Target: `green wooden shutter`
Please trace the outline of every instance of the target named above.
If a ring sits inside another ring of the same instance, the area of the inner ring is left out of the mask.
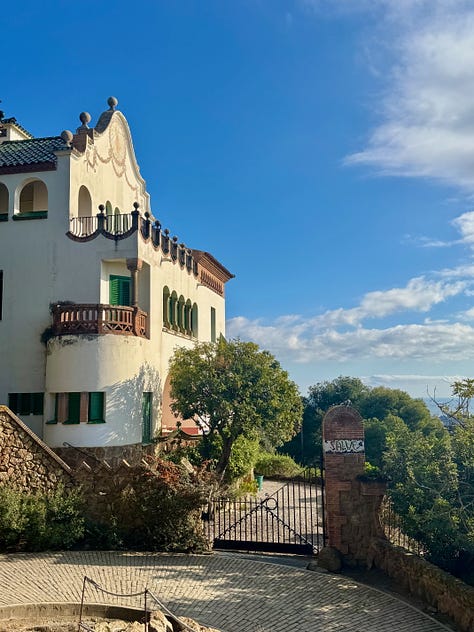
[[[110,275],[109,282],[109,303],[112,305],[117,305],[130,306],[130,285],[131,281],[130,277],[127,277],[115,275]]]
[[[152,392],[143,392],[142,397],[142,443],[150,443],[152,438]]]
[[[118,305],[119,292],[119,288],[118,279],[113,277],[114,276],[110,276],[109,283],[109,304],[112,305]]]
[[[211,307],[211,342],[216,342],[216,312],[215,308]]]
[[[18,394],[16,393],[9,393],[8,400],[9,401],[8,405],[11,410],[15,413],[19,412],[18,411]]]
[[[121,302],[120,305],[130,306],[131,302],[130,291],[130,286],[131,282],[130,278],[125,277],[121,281],[121,294],[120,298]]]
[[[90,392],[89,395],[89,401],[88,422],[104,422],[104,392]]]
[[[72,392],[68,394],[68,412],[67,419],[68,423],[80,423],[80,402],[81,394],[78,392]]]
[[[31,393],[18,393],[18,415],[27,415],[31,414]]]
[[[33,393],[32,395],[31,410],[32,414],[37,415],[42,415],[43,413],[44,401],[44,394],[42,393]]]

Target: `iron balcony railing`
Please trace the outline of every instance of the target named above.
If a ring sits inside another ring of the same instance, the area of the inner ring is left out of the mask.
[[[107,232],[113,235],[123,235],[132,228],[132,219],[131,214],[127,213],[125,214],[121,214],[105,215],[103,228]],[[93,234],[99,227],[99,220],[96,214],[95,216],[75,217],[71,218],[70,223],[70,233],[79,237],[84,237]]]

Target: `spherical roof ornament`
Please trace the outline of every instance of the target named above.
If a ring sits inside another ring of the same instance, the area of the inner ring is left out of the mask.
[[[113,111],[115,110],[118,104],[118,100],[116,97],[110,96],[107,101],[108,106],[109,104],[109,109]]]
[[[87,129],[88,129],[88,124],[91,120],[91,115],[87,112],[81,112],[79,116],[79,118],[82,124],[82,128]]]
[[[61,132],[60,136],[61,138],[67,146],[70,146],[72,142],[73,138],[73,136],[72,132],[68,130],[65,130]]]

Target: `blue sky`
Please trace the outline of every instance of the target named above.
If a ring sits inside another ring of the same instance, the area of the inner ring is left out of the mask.
[[[2,15],[0,96],[3,110],[37,136],[55,135],[79,125],[78,114],[87,109],[95,120],[114,94],[131,127],[137,158],[151,194],[153,214],[191,247],[208,250],[237,276],[227,284],[227,335],[254,341],[273,352],[305,393],[308,385],[343,374],[361,377],[369,383],[407,389],[413,395],[424,396],[427,388],[444,397],[453,378],[473,375],[474,345],[474,7],[464,0],[157,0],[129,2],[21,0]]]

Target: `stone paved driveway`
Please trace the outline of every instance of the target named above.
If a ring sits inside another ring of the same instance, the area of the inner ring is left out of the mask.
[[[333,576],[291,567],[224,555],[199,556],[195,555],[153,554],[126,552],[64,552],[54,553],[0,555],[0,606],[27,603],[80,601],[83,576],[87,575],[108,590],[114,592],[129,593],[149,588],[177,615],[187,615],[202,623],[218,628],[224,632],[349,632],[439,632],[447,628],[402,601],[341,576]],[[86,594],[89,601],[139,605],[135,600],[104,598],[91,587]]]

